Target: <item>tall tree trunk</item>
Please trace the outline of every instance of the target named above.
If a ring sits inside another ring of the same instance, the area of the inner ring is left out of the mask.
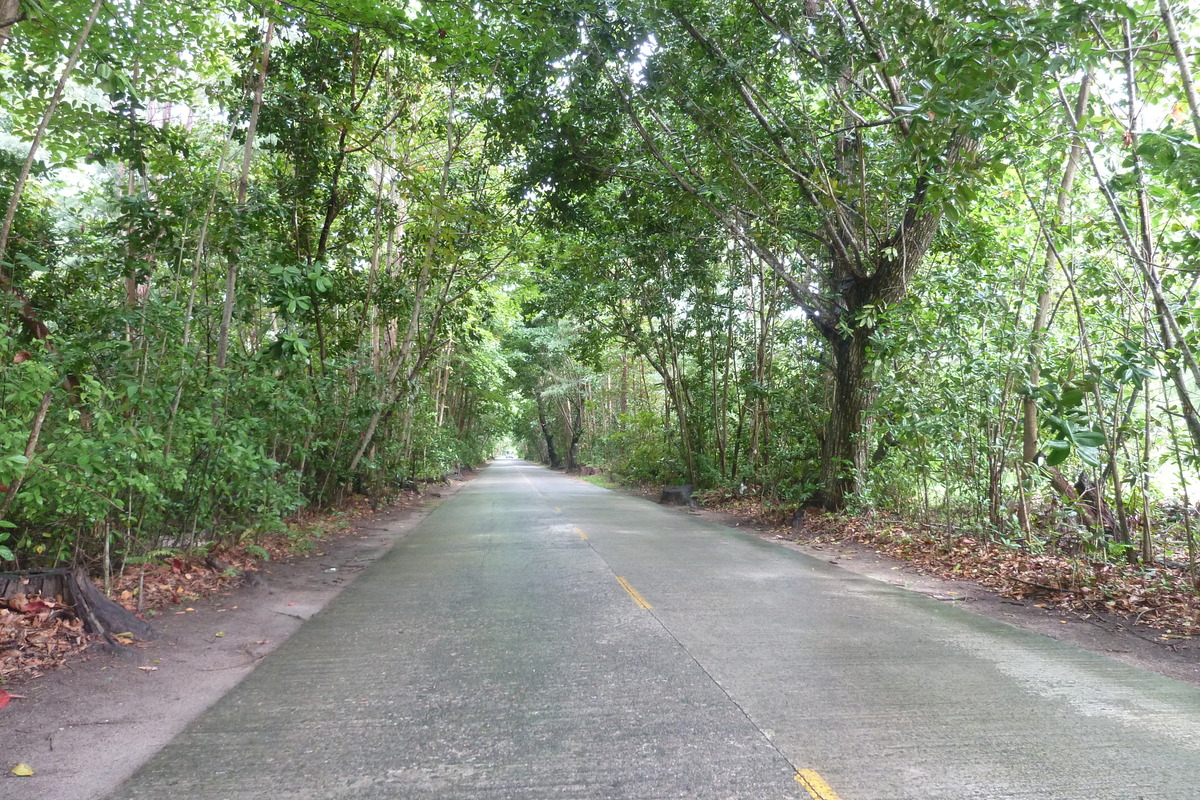
[[[567,453],[566,464],[566,472],[579,472],[578,454],[580,442],[583,430],[583,413],[585,402],[582,390],[576,398],[576,402],[572,403],[571,430],[570,442]]]
[[[1169,0],[1159,0],[1159,10],[1168,33],[1168,38],[1175,56],[1177,66],[1180,72],[1180,80],[1188,103],[1191,120],[1198,140],[1200,137],[1200,104],[1195,87],[1189,57],[1185,50],[1177,29],[1172,9]]]
[[[535,393],[535,400],[537,408],[539,425],[547,450],[548,465],[552,469],[558,469],[561,465],[561,460],[554,444],[554,435],[545,412],[545,404],[543,396],[540,391]]]
[[[1124,23],[1125,59],[1131,155],[1137,180],[1138,213],[1141,250],[1141,259],[1152,271],[1157,257],[1151,218],[1146,177],[1137,153],[1138,143],[1137,131],[1139,127],[1138,104],[1139,100],[1136,89],[1133,46],[1130,21],[1126,19]],[[1108,442],[1115,504],[1118,518],[1118,529],[1115,535],[1119,543],[1130,546],[1126,554],[1131,563],[1137,560],[1132,547],[1120,475],[1117,469],[1118,443],[1115,438]],[[1111,427],[1112,437],[1117,437],[1118,410],[1114,407],[1114,423]],[[1102,492],[1102,487],[1097,486],[1097,493]]]
[[[432,267],[445,223],[445,213],[439,213],[433,221],[433,229],[428,236],[417,285],[414,289],[407,330],[403,339],[390,354],[392,361],[377,405],[362,436],[359,447],[350,461],[348,471],[353,472],[373,443],[379,425],[385,415],[390,413],[402,390],[411,394],[411,388],[434,351],[442,312],[450,299],[444,295],[437,298],[430,325],[422,326],[421,321],[427,295],[432,285]],[[455,115],[456,87],[452,85],[449,90],[446,118],[446,154],[442,164],[437,207],[443,208],[449,192],[451,171],[461,141],[456,134]],[[396,385],[401,370],[416,349],[415,362],[407,369],[403,388]],[[404,226],[402,221],[393,232],[398,236],[404,236]],[[423,338],[418,348],[418,340],[423,334]]]
[[[0,261],[5,257],[16,212],[42,141],[48,129],[50,121],[61,102],[64,91],[92,29],[104,0],[94,0],[88,17],[83,27],[78,34],[74,45],[63,68],[51,98],[44,110],[26,158],[15,182],[3,222],[0,226]],[[0,282],[8,289],[12,289],[12,278],[7,272],[0,268]]]
[[[621,376],[620,381],[618,411],[620,417],[624,417],[628,414],[629,386],[629,366],[628,357],[623,344],[621,356]]]
[[[26,16],[20,11],[19,4],[19,0],[0,0],[0,51],[2,51],[9,38],[11,38],[11,28],[17,23],[23,20]]]
[[[829,341],[832,350],[834,383],[832,403],[822,442],[821,489],[814,500],[828,508],[841,508],[850,496],[861,491],[865,480],[870,443],[866,434],[866,421],[873,394],[873,390],[867,374],[867,351],[874,328],[862,326]]]
[[[1038,405],[1033,392],[1040,381],[1040,370],[1052,296],[1051,290],[1053,273],[1057,262],[1056,234],[1065,216],[1083,148],[1077,137],[1069,148],[1059,186],[1054,216],[1046,220],[1042,233],[1045,240],[1042,272],[1035,318],[1032,325],[1029,358],[1029,383],[1032,390],[1022,399],[1023,421],[1023,460],[1026,465],[1036,462],[1039,440]],[[1075,119],[1081,119],[1087,105],[1090,91],[1090,76],[1085,76],[1080,87],[1075,109]]]
[[[45,323],[41,321],[27,296],[14,284],[13,277],[3,266],[17,210],[43,138],[60,103],[67,84],[98,16],[103,0],[94,0],[87,20],[77,35],[75,43],[62,70],[54,92],[41,117],[26,158],[14,183],[4,219],[0,226],[0,292],[9,293],[13,298],[12,306],[29,336],[48,342],[50,332]],[[0,22],[12,19],[3,29],[7,41],[7,29],[22,18],[19,14],[14,18],[6,17],[3,11],[5,6],[0,6]],[[67,376],[65,383],[69,391],[74,392],[76,383],[74,376]]]
[[[189,347],[196,299],[200,284],[200,272],[207,255],[206,245],[208,232],[221,182],[235,132],[235,126],[230,124],[217,166],[217,176],[211,189],[198,235],[190,280],[188,298],[183,317],[183,324],[180,349],[183,361],[175,391],[168,413],[168,428],[166,440],[165,451],[169,452],[172,445],[172,430],[184,392],[191,366],[189,362]]]
[[[1139,245],[1126,223],[1126,216],[1107,182],[1107,169],[1100,164],[1093,147],[1084,139],[1084,147],[1094,174],[1098,177],[1097,187],[1105,199],[1130,256],[1141,272],[1153,300],[1153,307],[1162,345],[1165,350],[1176,350],[1179,355],[1167,365],[1170,378],[1175,387],[1185,425],[1192,440],[1194,452],[1200,453],[1200,418],[1188,384],[1189,377],[1194,385],[1200,385],[1200,367],[1189,343],[1183,335],[1173,310],[1164,293],[1156,265],[1142,257],[1146,242]],[[1068,112],[1073,132],[1079,132],[1079,120],[1072,115],[1069,102],[1059,89],[1059,101]]]
[[[870,407],[876,393],[868,372],[867,352],[876,327],[879,312],[903,299],[940,226],[941,210],[927,205],[927,192],[935,176],[929,172],[918,178],[896,231],[878,247],[871,260],[875,270],[864,277],[853,263],[845,263],[835,254],[831,254],[843,304],[842,310],[833,318],[813,320],[831,350],[833,363],[834,393],[822,445],[821,488],[815,499],[828,509],[842,508],[851,495],[863,489],[869,459]],[[977,151],[978,143],[961,135],[954,136],[947,148],[945,169]],[[794,294],[794,281],[785,283]]]
[[[1036,395],[1051,307],[1053,276],[1058,263],[1057,234],[1068,207],[1083,147],[1077,134],[1068,151],[1059,184],[1054,215],[1043,222],[1044,253],[1035,316],[1031,328],[1028,362],[1028,390],[1021,399],[1022,419],[1022,460],[1019,469],[1019,480],[1025,481],[1036,462],[1039,451],[1039,411]],[[1087,106],[1090,92],[1090,75],[1084,75],[1076,101],[1074,119],[1081,119]],[[1028,536],[1032,532],[1026,491],[1021,491],[1017,510],[1020,529]]]
[[[262,104],[274,27],[274,20],[268,17],[264,33],[261,55],[249,120],[247,126],[245,145],[239,182],[236,208],[239,219],[244,215],[248,193],[249,178],[256,128]],[[236,295],[236,285],[238,269],[238,257],[236,252],[230,256],[227,269],[224,304],[218,339],[217,370],[224,369],[227,359],[229,335]]]

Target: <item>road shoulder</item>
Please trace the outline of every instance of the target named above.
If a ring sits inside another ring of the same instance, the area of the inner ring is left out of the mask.
[[[1164,640],[1153,628],[1135,625],[1120,615],[1055,607],[1052,603],[1008,597],[976,582],[949,579],[924,572],[910,562],[890,557],[861,542],[845,538],[814,543],[797,540],[783,531],[753,518],[726,511],[701,507],[694,509],[675,508],[676,513],[689,514],[829,562],[848,571],[960,606],[968,611],[1018,627],[1195,686],[1200,686],[1200,641],[1185,637]],[[658,493],[648,487],[635,488],[605,485],[611,491],[654,503]]]
[[[107,795],[195,718],[251,672],[259,662],[322,609],[363,571],[388,551],[464,484],[455,480],[429,494],[420,506],[382,511],[360,519],[352,531],[320,542],[310,554],[264,565],[262,583],[190,603],[191,610],[168,613],[155,619],[156,640],[110,654],[98,652],[12,691],[24,697],[11,702],[0,714],[6,733],[5,760],[0,767],[5,773],[16,763],[30,764],[36,775],[29,777],[0,776],[0,798],[37,796],[65,800],[92,800]]]
[[[1014,599],[972,581],[952,580],[922,572],[910,563],[881,554],[865,544],[851,540],[829,541],[815,544],[797,541],[754,520],[723,511],[700,509],[691,513],[709,521],[726,526],[836,565],[851,572],[957,605],[973,613],[1010,624],[1121,662],[1200,687],[1200,648],[1194,640],[1164,642],[1156,637],[1152,629],[1131,625],[1128,620],[1117,615],[1064,609],[1033,599]]]

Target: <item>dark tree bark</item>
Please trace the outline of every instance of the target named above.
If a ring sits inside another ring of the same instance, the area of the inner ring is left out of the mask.
[[[17,594],[36,595],[45,598],[61,598],[62,602],[71,606],[88,632],[100,635],[111,645],[116,645],[115,634],[130,633],[137,639],[146,640],[154,638],[155,634],[150,625],[102,593],[80,568],[68,569],[64,568],[0,574],[0,600],[7,600]]]
[[[583,416],[584,400],[581,392],[573,406],[571,438],[567,453],[566,466],[566,472],[579,472],[578,460],[579,446],[583,428]]]
[[[559,469],[562,465],[560,457],[554,445],[554,435],[546,417],[544,400],[541,392],[536,392],[535,397],[538,413],[539,426],[546,445],[548,462],[551,469]]]
[[[822,442],[821,488],[814,500],[828,509],[840,509],[853,494],[861,491],[869,462],[870,444],[870,407],[876,391],[868,374],[868,355],[879,312],[903,299],[937,232],[942,214],[925,202],[932,175],[926,174],[918,178],[902,219],[892,236],[882,242],[872,254],[873,271],[865,275],[856,264],[839,255],[837,248],[831,247],[832,279],[840,289],[837,308],[826,307],[812,320],[830,347],[833,364],[833,399]],[[948,144],[945,162],[948,166],[975,152],[979,143],[958,135]],[[798,303],[811,306],[811,296],[806,292],[797,295],[793,280],[788,283]],[[855,234],[847,227],[840,235],[848,239]]]
[[[820,216],[813,230],[787,232],[820,242],[822,256],[776,250],[756,236],[753,220],[761,220],[766,189],[739,167],[735,172],[746,189],[745,206],[726,195],[719,204],[706,189],[711,177],[699,166],[699,160],[674,151],[675,143],[687,139],[650,105],[644,108],[624,80],[610,73],[606,76],[648,153],[683,191],[695,198],[726,230],[731,237],[769,266],[830,346],[833,365],[833,403],[823,435],[820,504],[835,510],[862,488],[868,462],[870,421],[868,415],[873,391],[867,369],[869,344],[881,313],[904,298],[939,228],[942,210],[928,199],[930,186],[943,182],[977,151],[978,141],[960,132],[951,132],[941,154],[916,175],[897,220],[885,209],[880,216],[891,219],[891,235],[876,237],[865,232],[870,199],[849,199],[824,188],[826,175],[812,166],[812,159],[798,152],[794,143],[803,140],[779,121],[787,119],[757,87],[754,76],[741,72],[737,61],[726,54],[718,42],[680,13],[675,19],[712,62],[719,66],[748,115],[761,129],[770,144],[764,146],[787,173],[794,176],[801,193]],[[907,103],[897,80],[883,69],[888,60],[853,1],[848,2],[895,108]],[[868,163],[860,139],[846,139],[837,156],[842,175],[862,175]],[[902,114],[889,121],[900,137],[910,136],[909,121]],[[723,129],[703,128],[704,132],[719,150]],[[807,277],[796,271],[796,258],[804,261],[810,273]]]
[[[822,488],[812,501],[827,508],[840,508],[849,496],[861,490],[868,463],[870,441],[866,431],[868,411],[875,393],[867,378],[867,351],[874,328],[859,327],[847,335],[829,339],[833,357],[833,397],[823,438],[820,480]]]

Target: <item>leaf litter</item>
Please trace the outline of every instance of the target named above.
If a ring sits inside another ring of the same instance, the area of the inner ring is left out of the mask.
[[[791,524],[792,509],[773,508],[758,497],[737,497],[726,494],[702,498],[707,508],[737,515],[760,528],[769,528],[782,538],[813,546],[837,548],[853,543],[864,546],[880,555],[904,561],[917,572],[950,580],[971,581],[1017,601],[1037,600],[1037,606],[1083,616],[1113,616],[1129,627],[1151,630],[1156,641],[1169,647],[1200,635],[1200,596],[1185,569],[1157,564],[1153,566],[1133,565],[1120,561],[1052,552],[1034,553],[1002,542],[961,535],[947,536],[945,526],[916,523],[880,516],[836,514],[809,510],[797,512],[798,525]]]
[[[238,587],[249,573],[262,569],[264,562],[277,561],[310,549],[315,541],[354,532],[356,523],[373,513],[366,498],[355,498],[333,512],[305,512],[293,518],[288,531],[258,539],[252,544],[170,555],[151,563],[130,566],[110,580],[109,596],[139,616],[196,611],[188,604]],[[88,647],[100,641],[100,637],[86,632],[82,621],[60,597],[42,597],[35,593],[16,593],[0,603],[0,686],[16,686],[37,678],[71,660],[84,657]],[[420,497],[405,494],[388,508],[416,505]],[[130,634],[115,633],[114,639],[123,646],[137,646]],[[0,711],[13,699],[20,697],[0,689]]]

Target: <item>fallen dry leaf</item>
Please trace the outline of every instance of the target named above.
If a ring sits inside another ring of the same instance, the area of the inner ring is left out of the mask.
[[[1133,565],[1081,553],[1068,537],[1064,542],[1052,538],[1042,543],[1045,549],[1035,553],[998,541],[948,533],[945,526],[903,520],[880,514],[853,516],[806,511],[802,517],[790,508],[771,506],[758,496],[734,497],[716,492],[700,500],[706,507],[737,515],[746,523],[775,526],[781,537],[818,549],[860,544],[883,556],[904,561],[906,570],[947,579],[972,581],[1008,597],[1029,601],[1030,606],[1087,613],[1106,612],[1122,616],[1136,624],[1175,633],[1200,634],[1200,592],[1193,589],[1187,568]]]
[[[32,767],[24,763],[18,763],[11,768],[10,773],[12,776],[27,777],[35,775],[35,772]]]
[[[18,695],[13,695],[2,689],[0,689],[0,710],[6,707],[12,699],[24,699],[26,696]]]
[[[72,609],[53,597],[38,597],[27,589],[0,601],[0,685],[11,687],[41,676],[79,654],[100,637],[85,633],[82,620],[74,616]],[[111,596],[132,612],[171,610],[180,615],[197,610],[186,605],[242,585],[247,571],[271,572],[262,568],[262,558],[248,552],[245,545],[215,549],[206,555],[230,566],[218,572],[206,565],[205,555],[174,554],[160,561],[129,566],[124,572],[111,576]],[[256,555],[266,550],[270,561],[282,561],[295,553],[298,532],[307,542],[356,532],[345,521],[368,517],[372,512],[366,499],[356,497],[337,510],[300,512],[288,521],[293,529],[254,541]],[[416,504],[415,496],[406,496],[396,504],[407,507]]]

